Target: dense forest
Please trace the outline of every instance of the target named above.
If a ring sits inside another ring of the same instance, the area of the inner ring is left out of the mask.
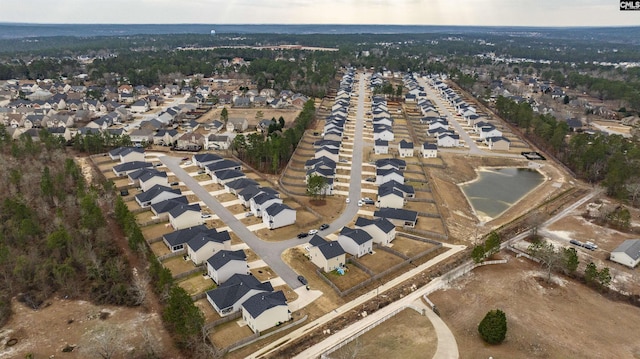
[[[143,297],[142,290],[133,279],[130,266],[113,243],[112,229],[107,228],[102,206],[113,200],[113,193],[105,187],[97,187],[86,182],[78,165],[66,152],[62,142],[52,137],[44,137],[41,142],[33,142],[27,135],[16,141],[11,140],[4,128],[0,128],[0,194],[0,285],[3,289],[0,293],[0,324],[4,323],[10,315],[10,298],[16,296],[29,307],[37,308],[52,295],[89,300],[98,304],[139,305]]]

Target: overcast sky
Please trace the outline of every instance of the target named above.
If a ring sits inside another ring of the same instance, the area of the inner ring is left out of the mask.
[[[0,0],[0,22],[71,23],[157,23],[250,24],[387,24],[410,25],[469,25],[574,26],[640,26],[640,11],[619,11],[619,0],[396,0]]]

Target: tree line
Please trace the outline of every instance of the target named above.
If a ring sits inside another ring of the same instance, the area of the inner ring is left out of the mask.
[[[307,129],[314,119],[315,113],[315,107],[314,100],[310,99],[305,104],[303,109],[295,120],[294,125],[283,132],[278,131],[274,132],[267,136],[257,133],[253,133],[247,136],[240,134],[235,137],[232,143],[231,149],[236,153],[238,157],[260,171],[267,171],[271,173],[277,173],[284,168],[291,158],[295,150]]]

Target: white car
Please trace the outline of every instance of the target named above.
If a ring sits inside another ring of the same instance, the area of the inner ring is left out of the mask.
[[[346,198],[346,202],[347,204],[350,203],[350,199],[348,198]]]
[[[203,213],[202,215],[201,213],[201,218],[205,219],[207,218],[211,218],[212,216],[211,214]]]
[[[187,161],[183,163],[185,164],[183,165],[188,166],[192,164],[192,162],[191,161]]]
[[[363,205],[363,201],[361,200],[360,199],[357,203],[358,207],[362,207]]]
[[[308,234],[310,235],[314,235],[319,232],[318,231],[317,229],[312,229],[310,230],[309,230]]]

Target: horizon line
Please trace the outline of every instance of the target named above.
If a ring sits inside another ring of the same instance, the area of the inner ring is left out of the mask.
[[[629,28],[640,27],[640,25],[549,25],[545,26],[535,25],[446,25],[440,24],[436,25],[432,24],[356,24],[334,23],[263,23],[193,23],[186,22],[182,23],[111,23],[107,22],[103,23],[83,23],[53,22],[22,22],[0,21],[0,25],[87,25],[92,26],[109,25],[119,25],[123,26],[130,25],[142,26],[149,25],[191,25],[214,26],[371,26],[386,27],[390,26],[405,27],[474,27],[497,28],[522,28],[545,29],[592,28]]]

